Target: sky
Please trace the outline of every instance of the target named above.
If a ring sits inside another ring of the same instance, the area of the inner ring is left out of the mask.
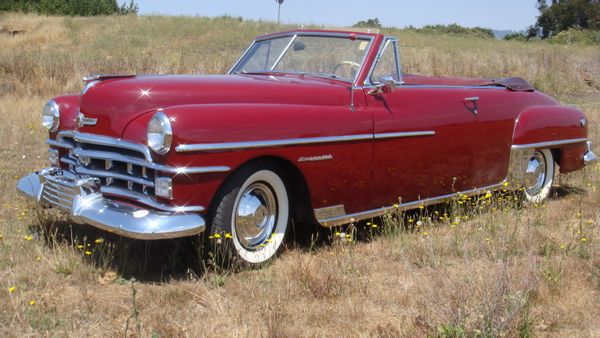
[[[374,1],[360,0],[284,0],[281,10],[281,23],[298,24],[313,24],[338,27],[349,26],[359,21],[377,17],[384,26],[406,27],[410,25],[418,27],[429,24],[446,24],[457,23],[468,28],[477,26],[501,30],[523,30],[534,23],[538,13],[535,7],[536,0],[380,0]],[[277,4],[274,0],[137,0],[141,15],[150,14],[200,16],[212,17],[222,15],[241,16],[246,19],[277,21]],[[130,0],[118,0],[122,3]]]

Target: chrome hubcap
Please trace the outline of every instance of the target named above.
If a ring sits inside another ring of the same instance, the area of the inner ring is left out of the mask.
[[[529,161],[525,175],[526,191],[531,195],[535,195],[541,191],[544,185],[546,177],[546,164],[544,156],[540,152],[536,152]]]
[[[247,249],[255,248],[266,241],[273,232],[276,221],[277,211],[277,205],[274,194],[271,188],[263,183],[254,183],[247,188],[242,194],[235,209],[235,225],[236,235],[241,245]]]

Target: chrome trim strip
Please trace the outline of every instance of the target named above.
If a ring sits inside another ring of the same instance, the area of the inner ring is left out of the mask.
[[[414,132],[380,133],[374,134],[360,134],[354,135],[332,136],[305,138],[299,138],[280,140],[269,140],[241,142],[214,143],[200,144],[183,144],[176,147],[176,152],[211,151],[238,150],[288,146],[316,144],[319,143],[328,143],[349,142],[379,139],[394,138],[400,138],[424,136],[434,136],[436,131],[417,131]]]
[[[396,207],[392,206],[369,210],[357,213],[324,219],[319,219],[318,222],[325,227],[333,227],[381,216],[393,209],[403,211],[417,208],[420,206],[425,206],[442,203],[460,195],[476,195],[482,192],[490,190],[498,190],[504,186],[500,183],[484,187],[470,190],[463,192],[459,192],[428,199],[418,200],[401,204]]]
[[[435,136],[435,131],[419,131],[415,132],[406,132],[386,133],[382,133],[374,134],[374,138],[377,139],[399,138],[415,137],[426,136]]]
[[[85,150],[77,147],[74,151],[75,155],[97,159],[109,160],[128,163],[163,172],[174,174],[197,174],[212,173],[229,172],[232,168],[225,166],[188,167],[175,167],[148,162],[134,157],[111,152],[91,150]]]
[[[176,147],[176,152],[209,151],[236,150],[245,149],[251,149],[297,145],[325,143],[348,142],[373,139],[373,134],[359,134],[357,135],[334,136],[324,137],[300,138],[279,140],[259,141],[237,142],[220,143],[198,144],[183,144]]]
[[[519,149],[540,148],[545,148],[553,146],[565,145],[570,144],[583,142],[587,142],[589,140],[586,138],[579,138],[577,139],[571,139],[552,141],[535,143],[525,144],[514,145],[513,144],[512,149]]]
[[[205,210],[205,208],[201,206],[170,206],[156,201],[146,195],[135,192],[129,190],[116,187],[102,186],[100,190],[102,194],[125,197],[125,198],[130,199],[139,203],[144,204],[159,210],[169,212],[183,213],[188,212],[201,212]]]
[[[45,143],[51,146],[69,149],[73,149],[73,146],[70,144],[66,142],[57,141],[52,139],[47,139]]]
[[[137,177],[121,174],[114,172],[110,172],[98,170],[93,170],[82,167],[77,167],[76,172],[80,174],[89,175],[95,177],[109,177],[115,179],[123,180],[150,187],[154,187],[154,182],[149,180],[142,179]]]

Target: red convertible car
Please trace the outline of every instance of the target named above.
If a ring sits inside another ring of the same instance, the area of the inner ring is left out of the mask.
[[[508,181],[511,187],[523,187],[526,200],[539,202],[548,197],[557,164],[561,173],[576,171],[597,160],[587,134],[587,116],[575,108],[563,106],[519,78],[477,79],[431,77],[403,74],[397,38],[376,34],[346,31],[298,30],[257,37],[226,76],[167,76],[99,75],[85,78],[81,94],[55,97],[43,107],[42,123],[49,131],[49,167],[20,179],[17,189],[43,206],[59,208],[70,215],[75,222],[86,223],[123,236],[142,239],[159,239],[199,235],[231,242],[230,256],[245,264],[256,265],[271,259],[280,249],[293,222],[331,227],[381,216],[394,204],[402,210],[441,202],[458,194],[476,194],[499,188]]]

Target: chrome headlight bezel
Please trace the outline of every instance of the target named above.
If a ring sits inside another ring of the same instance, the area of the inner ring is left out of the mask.
[[[162,111],[158,111],[152,118],[148,123],[147,130],[147,142],[149,147],[155,152],[162,155],[167,153],[170,151],[172,140],[173,135],[171,123],[169,119]]]
[[[49,100],[44,106],[42,110],[42,126],[46,129],[51,132],[55,132],[58,130],[60,123],[60,112],[59,105],[53,100]]]

